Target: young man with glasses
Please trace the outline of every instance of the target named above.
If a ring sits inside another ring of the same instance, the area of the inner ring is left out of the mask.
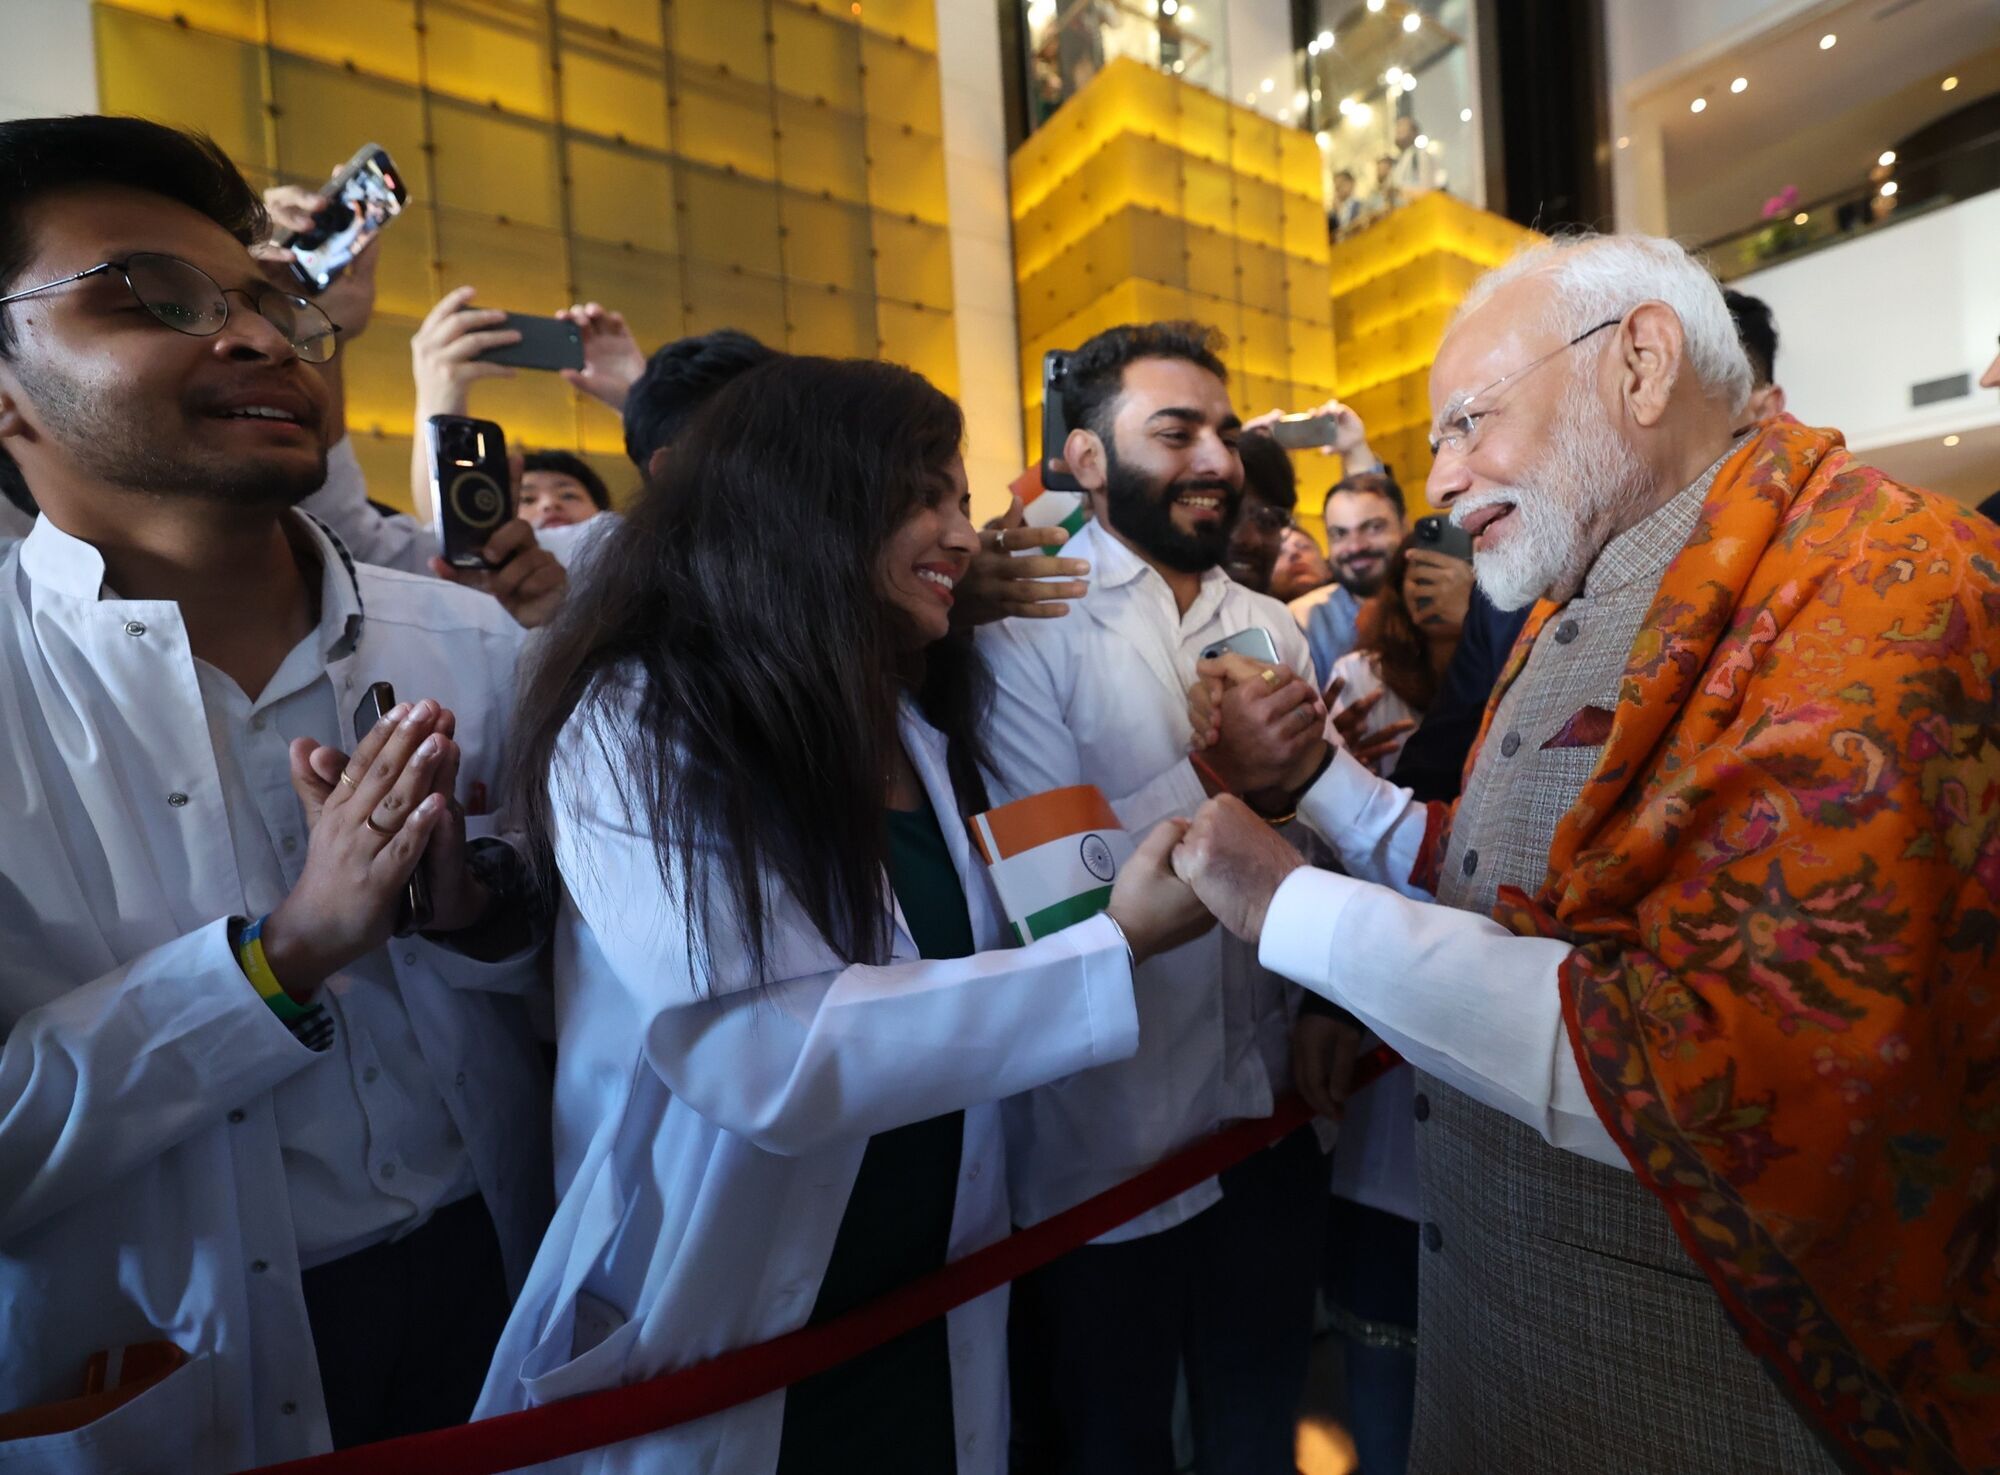
[[[258,200],[212,144],[138,119],[85,117],[0,122],[0,439],[41,507],[33,532],[0,555],[0,1305],[8,1308],[0,1378],[0,1440],[11,1468],[73,1472],[153,1467],[236,1469],[464,1419],[543,1223],[550,1193],[546,1084],[522,997],[541,977],[512,850],[494,838],[483,790],[497,778],[521,632],[489,598],[353,562],[339,543],[293,506],[323,479],[327,390],[313,367],[338,349],[335,327],[312,301],[272,288],[247,249],[264,229]],[[386,681],[400,700],[380,722],[364,714]]]

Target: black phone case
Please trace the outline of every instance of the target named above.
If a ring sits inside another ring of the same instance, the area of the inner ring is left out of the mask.
[[[1055,469],[1055,463],[1061,459],[1068,432],[1062,393],[1062,384],[1066,372],[1068,353],[1057,350],[1044,354],[1043,387],[1042,486],[1047,491],[1082,492],[1082,485],[1065,469]]]
[[[479,550],[514,513],[504,435],[498,424],[466,417],[432,416],[427,428],[432,494],[436,505],[442,557],[455,568],[479,569],[485,566]],[[484,435],[484,454],[468,456],[456,454],[446,440],[454,433],[478,432]]]
[[[580,331],[574,324],[558,319],[510,313],[500,328],[521,332],[521,342],[492,349],[478,356],[485,362],[545,371],[567,369],[582,370],[585,361]]]
[[[410,878],[394,930],[396,936],[408,936],[429,926],[433,912],[427,879],[420,868]],[[353,742],[349,753],[395,704],[394,688],[387,682],[376,682],[369,685],[353,717]]]

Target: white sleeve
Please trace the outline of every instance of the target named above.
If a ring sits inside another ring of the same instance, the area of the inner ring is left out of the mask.
[[[1561,1016],[1558,972],[1572,948],[1559,940],[1518,937],[1487,917],[1421,901],[1326,870],[1301,867],[1279,887],[1267,910],[1259,948],[1260,963],[1350,1010],[1414,1066],[1533,1128],[1553,1145],[1621,1169],[1627,1161],[1598,1118],[1582,1082]]]
[[[77,986],[15,1018],[0,1045],[0,1243],[134,1170],[320,1057],[291,1034],[244,976],[228,943],[226,918],[149,950],[102,976]]]
[[[994,804],[1083,783],[1080,757],[1065,718],[1069,693],[1066,677],[1054,670],[1044,644],[1025,639],[1001,622],[981,628],[979,652],[993,678],[993,698],[983,733],[990,769],[987,775]],[[1183,757],[1126,794],[1105,795],[1121,823],[1135,841],[1165,817],[1191,817],[1208,796],[1192,765]]]
[[[1027,946],[952,959],[848,966],[832,952],[788,891],[766,879],[767,981],[755,979],[725,892],[732,859],[720,844],[709,853],[708,968],[689,955],[681,885],[664,882],[649,831],[630,824],[602,756],[584,759],[580,781],[558,787],[558,864],[572,900],[641,1023],[644,1059],[667,1087],[712,1122],[772,1153],[794,1155],[1014,1094],[1136,1052],[1138,1025],[1128,951],[1116,925],[1100,915]]]
[[[1427,809],[1411,793],[1374,774],[1344,749],[1337,748],[1326,770],[1298,801],[1298,817],[1333,848],[1349,875],[1390,887],[1412,898],[1429,901],[1429,894],[1409,881],[1429,823]]]
[[[329,528],[358,562],[429,576],[429,559],[440,551],[431,529],[405,514],[384,514],[368,503],[366,480],[350,437],[344,437],[327,451],[327,478],[320,488],[297,505]]]

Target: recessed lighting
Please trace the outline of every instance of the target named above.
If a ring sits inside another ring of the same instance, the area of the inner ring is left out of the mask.
[[[1321,89],[1314,87],[1311,92],[1311,97],[1313,101],[1317,102],[1322,100],[1323,96]]]
[[[1405,15],[1402,24],[1403,30],[1407,33],[1414,33],[1420,29],[1422,24],[1422,16],[1418,13],[1413,11]]]
[[[1358,124],[1366,124],[1372,117],[1372,106],[1364,102],[1357,102],[1349,115],[1352,121]]]
[[[1185,63],[1184,59],[1176,59],[1173,64],[1172,71],[1177,74],[1183,73],[1185,69]]]
[[[1367,7],[1370,12],[1377,13],[1381,12],[1384,8],[1386,0],[1367,0]]]
[[[1956,447],[1960,442],[1960,437],[1956,434],[1945,436],[1943,440],[1943,445],[1947,447]]]
[[[1415,137],[1414,144],[1415,148],[1421,151],[1426,151],[1429,149],[1430,141],[1427,135],[1420,134]]]
[[[1629,136],[1620,136],[1617,140],[1616,148],[1625,149],[1630,146],[1631,141]]]
[[[1341,98],[1337,106],[1337,111],[1341,116],[1346,117],[1353,113],[1357,105],[1355,99],[1351,97]]]
[[[1730,86],[1730,91],[1734,94],[1739,94],[1745,91],[1749,85],[1746,77],[1739,76],[1733,80]]]
[[[1260,89],[1264,94],[1269,94],[1273,92],[1275,88],[1275,84],[1274,79],[1266,78],[1260,83]]]
[[[1178,0],[1162,0],[1161,10],[1164,15],[1172,17],[1176,14],[1179,8]]]
[[[1877,162],[1879,166],[1886,167],[1893,166],[1898,158],[1895,150],[1885,150],[1878,157]]]
[[[1400,67],[1392,65],[1382,76],[1383,81],[1386,85],[1395,86],[1399,84],[1403,74]]]
[[[1315,140],[1322,148],[1329,147],[1332,141],[1330,133],[1324,130],[1321,130],[1315,133]]]
[[[1472,109],[1468,108],[1461,109],[1460,116],[1461,123],[1471,123],[1473,116]]]
[[[1795,215],[1793,223],[1800,226],[1808,224],[1810,216],[1807,212],[1801,211]]]
[[[1298,110],[1302,110],[1306,107],[1308,100],[1308,93],[1302,89],[1295,94],[1292,106]]]
[[[1319,53],[1319,44],[1316,39],[1308,43],[1307,49],[1309,57],[1316,57]]]
[[[1323,30],[1316,39],[1322,51],[1331,50],[1335,44],[1335,34],[1330,30]]]
[[[1705,110],[1707,106],[1707,100],[1703,97],[1697,97],[1689,104],[1691,113],[1699,114]]]
[[[1827,33],[1820,38],[1819,47],[1822,51],[1831,49],[1837,44],[1837,35],[1833,33]]]
[[[1884,197],[1894,197],[1898,191],[1898,186],[1896,181],[1891,180],[1882,185],[1879,192]]]
[[[1941,82],[1941,90],[1948,92],[1955,89],[1958,85],[1959,81],[1958,76],[1948,76]]]

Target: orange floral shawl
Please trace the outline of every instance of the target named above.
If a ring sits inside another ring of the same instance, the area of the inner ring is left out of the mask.
[[[1629,658],[1601,761],[1555,834],[1547,879],[1535,897],[1504,889],[1495,915],[1515,932],[1575,942],[1560,983],[1571,1045],[1597,1112],[1712,1283],[1747,1342],[1858,1470],[1945,1473],[2000,1466],[2000,814],[2000,526],[1934,495],[1900,486],[1848,456],[1838,435],[1783,420],[1739,447],[1715,480],[1692,538],[1668,570]],[[1487,711],[1519,673],[1552,606],[1532,614]]]

